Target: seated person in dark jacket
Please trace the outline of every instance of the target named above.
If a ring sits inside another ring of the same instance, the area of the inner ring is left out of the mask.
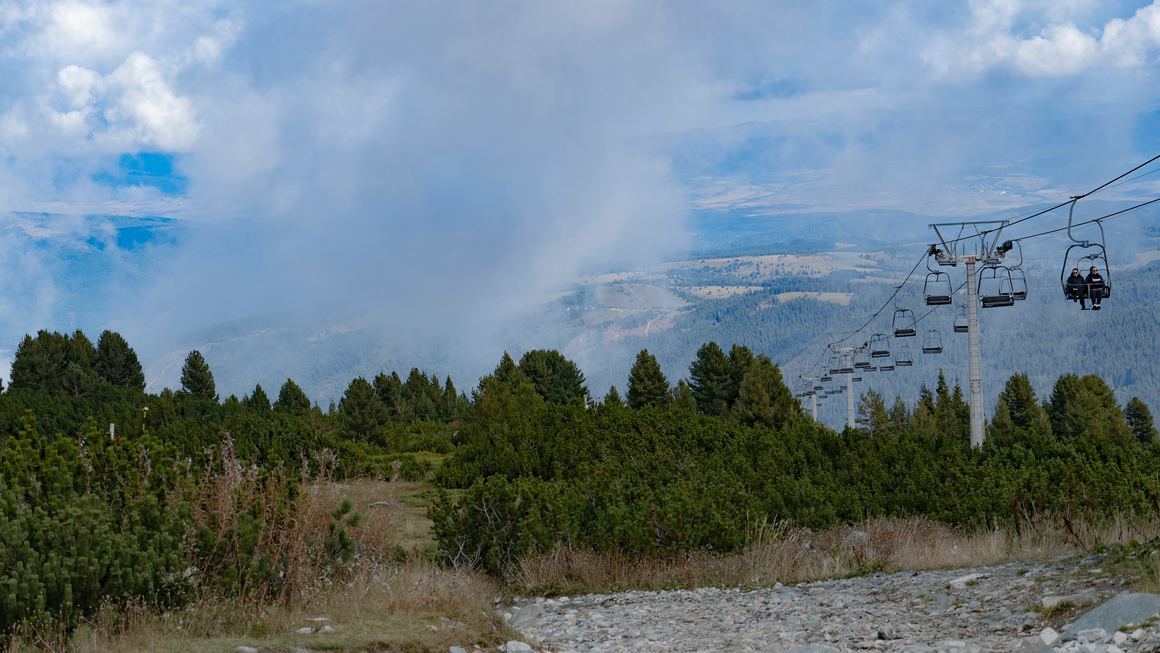
[[[1081,310],[1086,310],[1085,298],[1087,297],[1087,288],[1084,277],[1080,273],[1078,268],[1073,268],[1066,282],[1066,291],[1067,297],[1074,301],[1078,301],[1081,305]]]
[[[1089,273],[1085,280],[1085,284],[1092,302],[1092,310],[1100,310],[1100,303],[1103,297],[1106,285],[1096,266],[1092,265],[1090,269]]]

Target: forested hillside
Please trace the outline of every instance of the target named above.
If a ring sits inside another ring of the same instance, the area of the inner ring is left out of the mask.
[[[670,380],[652,353],[641,349],[624,362],[631,370],[622,387],[592,392],[580,367],[556,350],[534,350],[502,360],[470,393],[419,369],[351,379],[339,401],[322,410],[289,378],[274,392],[257,385],[242,397],[220,397],[209,358],[195,350],[184,357],[179,389],[147,394],[138,355],[119,333],[104,331],[94,344],[84,333],[40,332],[18,344],[10,384],[0,396],[0,585],[0,636],[48,622],[67,631],[98,611],[135,603],[165,609],[213,596],[262,603],[292,601],[321,582],[351,572],[364,535],[349,502],[317,508],[314,489],[325,479],[365,477],[438,481],[447,490],[430,508],[441,561],[482,568],[501,576],[522,558],[561,544],[638,553],[691,550],[730,551],[742,547],[756,524],[782,520],[813,528],[879,516],[921,515],[967,527],[1005,527],[1058,515],[1130,514],[1152,518],[1160,508],[1160,446],[1148,406],[1137,399],[1122,405],[1099,376],[1062,375],[1042,403],[1022,374],[1007,379],[981,451],[968,447],[966,403],[941,376],[910,404],[869,392],[860,399],[860,428],[836,432],[807,418],[772,360],[742,345],[700,344],[683,380]]]

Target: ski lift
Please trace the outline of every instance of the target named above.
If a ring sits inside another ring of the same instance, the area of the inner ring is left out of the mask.
[[[819,377],[819,380],[824,383],[827,383],[833,381],[833,379],[831,375],[827,374],[823,374],[823,375]]]
[[[978,282],[977,291],[983,308],[1006,307],[1011,306],[1015,303],[1012,278],[1008,267],[1000,265],[987,265],[980,269],[977,276]]]
[[[890,372],[894,371],[895,367],[895,362],[889,359],[886,359],[879,363],[878,368],[879,372]]]
[[[841,373],[840,360],[838,356],[831,357],[831,366],[828,371],[829,375],[839,374]]]
[[[922,353],[927,354],[940,354],[942,351],[942,346],[941,337],[938,331],[933,329],[928,330],[923,342]]]
[[[823,385],[818,384],[813,386],[813,390],[816,392],[821,392],[825,391],[825,386]]]
[[[1060,278],[1065,297],[1069,299],[1074,299],[1073,294],[1069,292],[1066,278],[1069,268],[1079,268],[1082,274],[1084,267],[1095,267],[1099,270],[1101,260],[1106,273],[1103,286],[1094,288],[1085,288],[1087,297],[1091,297],[1093,291],[1100,293],[1100,298],[1110,298],[1111,292],[1111,269],[1107,258],[1105,237],[1102,220],[1098,219],[1094,221],[1099,230],[1099,240],[1095,242],[1077,239],[1072,235],[1074,207],[1079,198],[1075,197],[1071,204],[1067,234],[1073,243],[1066,249]]]
[[[1012,293],[1015,301],[1022,301],[1027,298],[1028,288],[1025,272],[1020,268],[1015,268],[1009,268],[1012,284]]]
[[[871,337],[869,345],[871,358],[885,358],[890,356],[889,345],[889,337],[884,334],[875,334]]]
[[[950,275],[947,273],[939,271],[931,271],[926,276],[923,289],[926,305],[930,306],[947,305],[952,303],[952,298],[953,292]]]
[[[909,347],[905,345],[896,350],[895,359],[895,365],[898,367],[908,367],[913,365],[913,359],[911,355]]]
[[[1023,262],[1023,255],[1020,241],[1008,241],[1003,242],[999,249],[1008,261],[1006,265],[1009,271],[1012,287],[1012,294],[1015,301],[1022,301],[1026,299],[1028,292],[1026,275],[1022,268]],[[1009,259],[1018,259],[1013,264]],[[1014,257],[1009,253],[1015,251]]]
[[[871,363],[863,358],[861,352],[860,348],[855,355],[853,366],[856,370],[865,370],[871,367]]]
[[[860,383],[863,382],[863,377],[859,376],[855,376],[851,377],[852,382],[856,383]]]
[[[894,338],[913,337],[917,335],[916,320],[913,311],[904,308],[896,309],[892,321],[892,329]]]
[[[849,358],[843,356],[839,364],[838,371],[839,374],[848,374],[853,373],[855,369],[852,364]]]
[[[953,331],[956,333],[967,333],[969,329],[968,328],[969,322],[967,308],[966,304],[963,304],[959,313],[956,317],[953,324]]]

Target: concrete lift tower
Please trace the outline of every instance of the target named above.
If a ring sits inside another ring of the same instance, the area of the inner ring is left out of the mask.
[[[940,243],[931,247],[929,253],[940,266],[956,266],[961,262],[965,264],[968,316],[968,365],[970,424],[970,442],[972,447],[981,447],[985,440],[985,427],[982,394],[982,378],[978,315],[979,293],[976,265],[981,262],[985,266],[997,266],[1010,248],[1008,244],[1000,245],[1001,235],[1009,220],[930,224]]]

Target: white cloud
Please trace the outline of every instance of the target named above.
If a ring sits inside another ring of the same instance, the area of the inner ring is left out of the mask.
[[[196,115],[191,101],[175,94],[164,77],[156,61],[143,53],[134,52],[105,81],[111,105],[105,110],[104,117],[112,126],[111,131],[116,132],[120,129],[127,131],[132,143],[167,151],[187,151],[194,143],[198,130]]]
[[[1073,75],[1092,68],[1107,67],[1129,68],[1147,65],[1155,61],[1160,47],[1160,0],[1140,9],[1129,19],[1116,18],[1106,21],[1104,25],[1082,29],[1068,17],[1090,14],[1090,2],[1059,3],[1021,2],[1017,0],[979,0],[970,4],[970,17],[967,24],[956,29],[940,30],[923,46],[922,59],[938,78],[971,77],[993,70],[1005,68],[1029,77],[1044,77]],[[1018,32],[1021,24],[1043,25],[1035,35],[1021,36]]]
[[[77,0],[67,0],[47,7],[47,24],[39,36],[40,45],[63,59],[87,61],[106,57],[115,53],[123,46],[123,41],[114,25],[109,8],[99,4],[81,2]]]

